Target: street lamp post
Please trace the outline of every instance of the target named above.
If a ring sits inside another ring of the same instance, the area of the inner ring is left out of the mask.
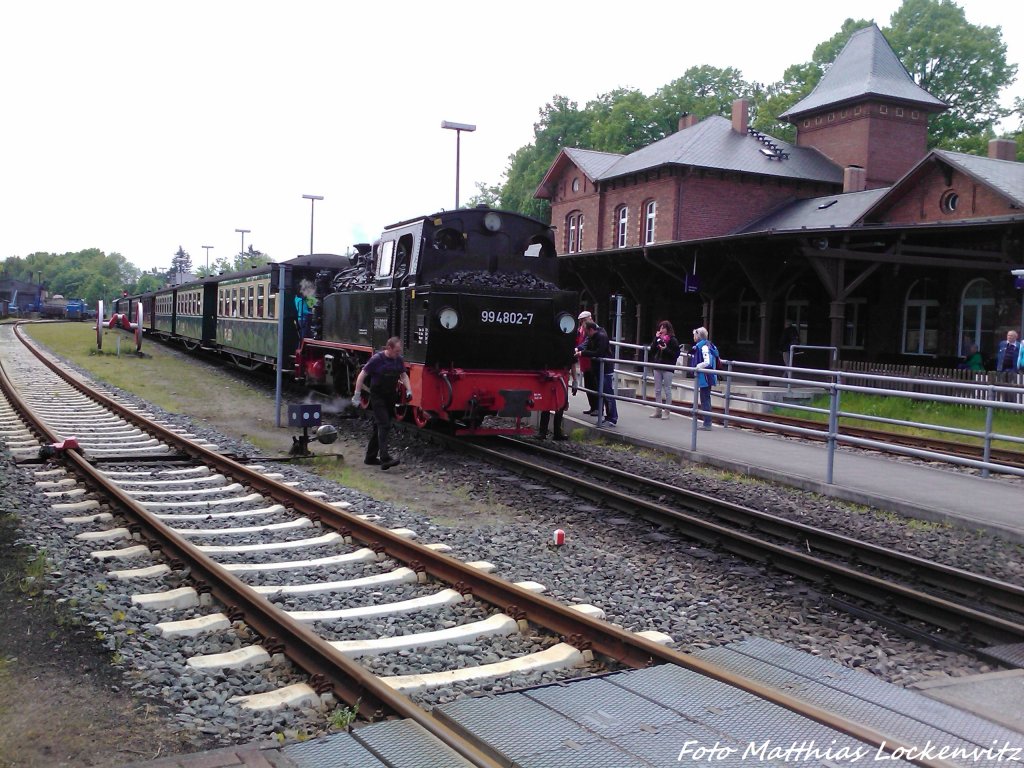
[[[444,129],[456,130],[457,139],[456,166],[456,182],[455,187],[456,191],[455,198],[455,210],[459,207],[460,157],[460,147],[461,131],[474,132],[476,129],[476,125],[459,123],[447,121],[442,121],[441,126]]]
[[[314,212],[315,202],[319,200],[323,200],[324,196],[303,194],[301,198],[310,200],[311,204],[310,242],[310,255],[314,253],[313,246],[313,242]]]
[[[251,232],[251,230],[245,229],[237,229],[236,227],[235,231],[241,234],[241,255],[244,260],[244,244],[245,234]]]
[[[202,247],[206,250],[206,267],[208,273],[209,271],[209,250],[215,247],[214,246],[208,245],[204,245],[200,247]]]

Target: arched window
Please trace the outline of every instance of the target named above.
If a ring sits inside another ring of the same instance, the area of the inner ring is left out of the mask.
[[[985,341],[992,341],[995,324],[995,302],[993,288],[988,280],[980,278],[969,282],[963,292],[960,308],[959,334],[957,354],[961,356],[967,355],[967,350],[973,343],[984,353],[990,353],[996,350],[985,348]]]
[[[935,290],[930,279],[921,279],[911,285],[906,296],[904,308],[903,353],[914,355],[936,355],[938,348],[938,301],[934,296]]]
[[[624,205],[618,208],[616,214],[616,248],[625,248],[627,243],[628,219],[628,207]]]
[[[575,253],[583,250],[583,214],[578,211],[573,211],[567,216],[566,223],[566,253]]]
[[[644,236],[643,240],[644,244],[651,244],[655,242],[655,224],[657,203],[653,199],[645,205]]]

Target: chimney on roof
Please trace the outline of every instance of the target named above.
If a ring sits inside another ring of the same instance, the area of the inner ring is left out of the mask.
[[[866,170],[860,166],[852,165],[844,168],[843,185],[843,193],[858,192],[866,190]]]
[[[688,112],[684,112],[680,117],[678,123],[678,130],[681,131],[694,125],[698,122],[697,116]]]
[[[1017,149],[1016,142],[1010,139],[991,139],[988,144],[988,158],[995,159],[1012,161],[1016,160]]]
[[[732,106],[732,129],[738,133],[746,135],[748,131],[749,113],[749,103],[747,99],[741,98],[733,101]]]

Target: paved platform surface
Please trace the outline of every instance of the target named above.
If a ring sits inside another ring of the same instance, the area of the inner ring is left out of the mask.
[[[1012,669],[960,678],[941,678],[915,684],[912,688],[932,698],[949,703],[994,721],[1014,730],[1024,733],[1024,669]]]
[[[840,448],[835,455],[832,485],[827,482],[827,450],[821,445],[781,436],[723,427],[717,418],[712,431],[694,430],[689,416],[673,414],[668,420],[650,418],[651,406],[618,402],[618,424],[598,430],[607,437],[644,446],[661,448],[692,460],[852,502],[891,511],[924,520],[947,523],[970,530],[985,530],[1024,544],[1024,482],[996,477],[984,478],[961,471],[904,460],[892,456]],[[589,404],[582,392],[571,398],[565,429],[579,427],[596,428],[596,418],[583,415]]]

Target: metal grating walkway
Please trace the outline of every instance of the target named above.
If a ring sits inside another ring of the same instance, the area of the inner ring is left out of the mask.
[[[465,699],[436,708],[433,715],[482,745],[497,761],[516,768],[641,768],[690,764],[692,768],[738,768],[755,764],[791,768],[793,764],[828,767],[878,764],[875,748],[733,687],[676,666],[664,665],[491,696]],[[697,656],[919,748],[961,749],[963,754],[946,759],[965,768],[1006,768],[993,751],[1004,745],[1024,748],[1024,735],[911,690],[883,682],[869,674],[765,640],[755,639],[700,651]],[[281,751],[300,768],[457,768],[468,763],[433,740],[421,727],[409,721],[387,721],[313,742],[288,746]],[[904,768],[909,764],[897,759],[884,759],[884,768]]]

